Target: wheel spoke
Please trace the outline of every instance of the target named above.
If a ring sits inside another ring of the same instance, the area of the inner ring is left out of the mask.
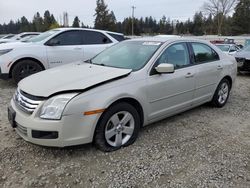
[[[116,147],[120,147],[122,144],[122,134],[120,133],[121,134],[116,134],[115,143]]]
[[[116,128],[112,128],[111,130],[106,131],[105,135],[106,139],[110,139],[111,138],[116,134],[115,129]]]
[[[228,93],[228,88],[226,86],[223,90],[224,95],[225,94]]]
[[[123,127],[124,129],[122,132],[127,135],[132,135],[134,131],[134,128],[129,127],[125,126]]]
[[[120,123],[125,126],[132,118],[131,114],[130,113],[126,113],[122,119]]]
[[[117,126],[120,122],[118,115],[119,114],[116,114],[112,116],[111,121],[115,127],[116,126]]]

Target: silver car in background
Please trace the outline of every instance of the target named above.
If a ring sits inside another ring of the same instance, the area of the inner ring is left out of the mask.
[[[233,44],[216,44],[216,46],[222,50],[225,54],[232,55],[236,54],[239,50],[240,52],[240,49],[237,45]]]
[[[197,40],[178,38],[153,37],[129,40],[120,43],[107,49],[92,59],[86,62],[78,62],[55,68],[33,75],[21,81],[8,109],[9,121],[18,134],[27,141],[40,145],[62,147],[94,142],[97,147],[104,151],[113,151],[131,144],[137,139],[140,128],[165,118],[187,110],[208,102],[217,107],[222,107],[226,104],[237,73],[236,61],[208,42]]]

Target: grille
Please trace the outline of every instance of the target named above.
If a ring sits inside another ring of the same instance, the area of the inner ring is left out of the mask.
[[[25,136],[27,136],[27,128],[24,127],[18,124],[17,125],[16,129],[17,129],[19,133]]]
[[[34,100],[29,98],[25,96],[24,95],[19,89],[17,89],[15,94],[14,96],[14,100],[18,107],[22,108],[20,109],[27,113],[32,114],[40,103],[43,101],[39,100]]]

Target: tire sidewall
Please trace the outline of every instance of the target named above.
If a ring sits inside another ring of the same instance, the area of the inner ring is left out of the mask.
[[[30,60],[23,60],[21,61],[14,65],[14,66],[12,70],[12,77],[15,82],[16,83],[17,83],[23,79],[24,78],[20,78],[19,73],[20,73],[21,69],[23,66],[29,64],[27,65],[32,65],[36,67],[39,71],[38,72],[42,71],[43,69],[37,62]],[[33,75],[31,74],[27,76]]]
[[[214,106],[219,107],[220,107],[220,108],[225,106],[228,100],[230,95],[231,87],[230,82],[226,79],[224,78],[219,84],[214,95],[213,99],[212,103],[213,101]],[[219,100],[219,92],[221,87],[223,83],[226,83],[228,87],[228,94],[227,98],[224,103],[220,103]]]
[[[114,105],[113,105],[106,110],[99,120],[99,121],[97,124],[96,130],[95,132],[94,141],[97,147],[103,151],[108,152],[114,151],[120,149],[121,147],[125,147],[132,144],[136,139],[138,136],[139,131],[140,127],[140,119],[139,114],[135,108],[131,105],[127,103],[123,102],[124,103],[118,103]],[[108,120],[116,113],[122,111],[126,111],[130,113],[133,116],[135,123],[134,131],[130,139],[125,144],[120,147],[114,147],[108,144],[105,137],[105,132]]]

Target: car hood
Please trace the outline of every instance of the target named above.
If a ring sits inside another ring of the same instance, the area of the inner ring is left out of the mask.
[[[130,74],[132,70],[128,69],[122,69],[102,66],[85,63],[81,62],[76,62],[78,63],[73,63],[55,68],[50,69],[30,76],[22,80],[18,85],[19,89],[31,95],[41,97],[48,97],[54,94],[63,92],[72,91],[81,91],[85,90],[114,79],[117,79]]]
[[[250,52],[248,51],[240,51],[236,53],[235,56],[236,57],[241,58],[245,58],[250,60]]]

